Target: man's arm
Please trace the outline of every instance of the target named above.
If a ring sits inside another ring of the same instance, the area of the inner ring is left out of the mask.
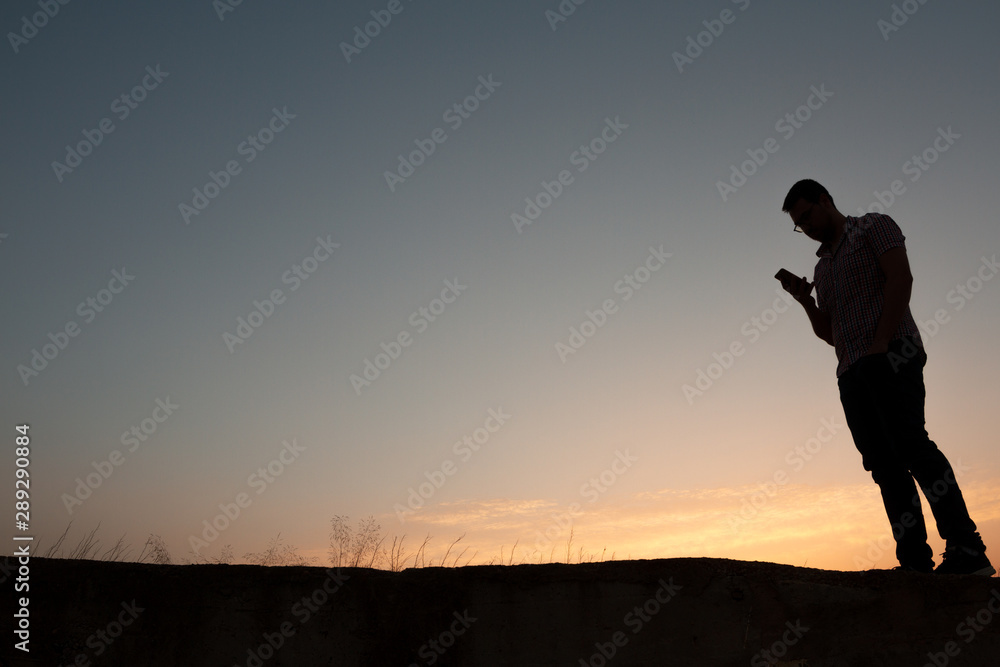
[[[834,345],[832,334],[832,325],[829,312],[819,309],[811,294],[814,285],[803,276],[796,284],[786,284],[783,280],[782,285],[804,308],[809,319],[815,335],[830,345]]]
[[[882,311],[877,326],[873,342],[866,355],[886,352],[892,336],[897,329],[905,314],[911,294],[912,278],[905,249],[902,245],[888,250],[878,257],[880,267],[886,278],[884,289]]]
[[[832,325],[829,313],[818,308],[811,297],[806,301],[801,302],[810,320],[815,334],[830,345],[834,345],[832,334]]]

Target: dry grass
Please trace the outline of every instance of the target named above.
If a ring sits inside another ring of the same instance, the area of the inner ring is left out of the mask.
[[[355,528],[351,525],[347,516],[335,515],[331,521],[329,554],[331,567],[358,567],[399,572],[408,568],[441,567],[462,567],[470,565],[478,551],[466,557],[469,547],[458,548],[466,535],[461,535],[449,544],[439,562],[425,555],[432,537],[428,534],[413,554],[407,554],[404,545],[406,536],[393,536],[391,547],[384,547],[387,537],[373,516],[359,521]],[[67,551],[64,547],[72,525],[72,520],[53,545],[43,552],[35,551],[46,558],[165,564],[175,564],[164,540],[156,534],[149,534],[137,558],[131,558],[132,548],[127,544],[125,533],[105,549],[97,535],[100,525],[85,533],[73,548]],[[293,545],[283,544],[279,532],[262,552],[248,552],[243,555],[243,562],[265,566],[316,566],[316,557],[302,556]],[[598,555],[584,552],[582,546],[573,554],[574,533],[571,529],[566,545],[565,564],[606,561],[606,548]],[[212,557],[192,552],[191,558],[180,559],[179,564],[231,564],[235,561],[231,544],[221,547],[220,556]],[[527,563],[528,553],[515,562],[515,556],[519,542],[515,542],[508,553],[502,544],[499,557],[493,557],[485,564],[508,566]],[[553,563],[556,548],[554,544],[546,562],[539,552],[538,563]],[[610,560],[616,560],[613,552]]]
[[[97,527],[85,534],[80,542],[64,557],[70,559],[78,559],[112,561],[127,561],[131,548],[125,543],[125,533],[106,550],[102,552],[100,543],[96,536],[101,524],[99,522]],[[72,520],[54,544],[41,555],[48,558],[62,558],[63,545],[72,525]]]
[[[383,546],[385,537],[382,533],[380,525],[375,522],[374,517],[370,517],[361,521],[356,529],[352,529],[347,516],[335,515],[331,521],[330,550],[330,558],[334,567],[358,567],[377,568],[390,559],[389,553]]]
[[[316,558],[312,557],[307,558],[299,554],[294,546],[280,544],[280,533],[278,533],[265,551],[257,553],[252,552],[244,554],[244,559],[249,563],[264,566],[310,566],[315,564]]]

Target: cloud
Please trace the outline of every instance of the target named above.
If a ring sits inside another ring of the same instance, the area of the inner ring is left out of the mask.
[[[802,484],[788,484],[772,488],[770,496],[757,485],[702,489],[666,489],[639,493],[617,500],[603,498],[592,504],[580,503],[579,511],[570,517],[569,506],[551,499],[517,499],[461,500],[425,507],[406,523],[409,536],[432,535],[426,551],[428,558],[440,558],[453,540],[464,534],[463,544],[478,552],[473,564],[489,562],[519,544],[514,562],[537,562],[541,552],[542,560],[565,560],[568,546],[572,558],[634,558],[713,557],[758,560],[845,570],[859,569],[856,557],[863,557],[870,543],[889,536],[878,487],[873,484],[811,486]],[[1000,479],[961,482],[972,515],[981,528],[1000,519]],[[891,549],[884,550],[878,567],[893,567]],[[924,507],[930,533],[934,533],[934,520]],[[550,537],[539,550],[539,534]],[[383,525],[392,525],[387,515]]]

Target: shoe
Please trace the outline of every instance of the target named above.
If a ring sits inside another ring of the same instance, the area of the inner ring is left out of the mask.
[[[960,574],[987,576],[995,575],[996,571],[984,551],[956,545],[947,548],[943,555],[943,562],[934,570],[935,574]]]

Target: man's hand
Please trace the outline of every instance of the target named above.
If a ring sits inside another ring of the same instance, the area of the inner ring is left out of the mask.
[[[789,273],[782,276],[781,283],[782,287],[793,296],[795,300],[802,304],[813,301],[811,294],[814,285],[804,277],[798,277]]]
[[[799,277],[784,269],[780,269],[775,276],[781,283],[782,287],[794,297],[803,307],[809,318],[815,334],[830,345],[834,345],[833,338],[832,322],[829,313],[819,309],[811,294],[814,284],[809,282],[805,277]]]
[[[868,350],[864,356],[868,356],[880,354],[886,354],[888,351],[888,342],[884,342],[874,341],[870,346]]]

